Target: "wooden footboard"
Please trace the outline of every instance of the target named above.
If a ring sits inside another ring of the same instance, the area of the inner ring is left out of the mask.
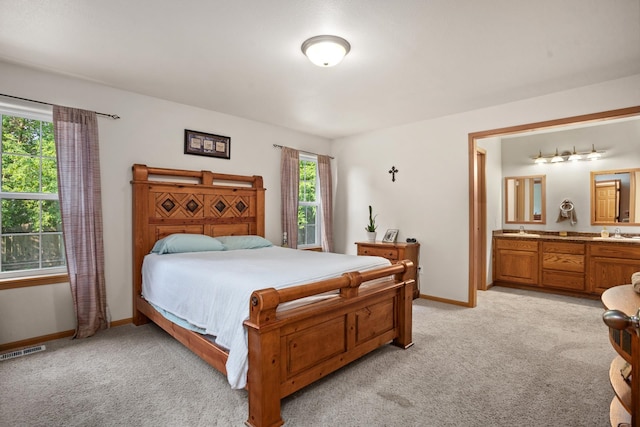
[[[338,278],[282,290],[266,289],[254,292],[251,298],[250,320],[244,321],[248,331],[249,355],[248,389],[249,395],[249,417],[245,424],[252,426],[278,426],[283,424],[280,412],[280,399],[331,373],[390,341],[403,348],[412,346],[412,302],[415,283],[412,262],[406,260],[392,266],[362,273],[357,272],[347,273]],[[340,295],[329,300],[282,312],[276,312],[277,306],[282,303],[336,289],[340,289]],[[391,275],[395,278],[360,289],[362,282]]]

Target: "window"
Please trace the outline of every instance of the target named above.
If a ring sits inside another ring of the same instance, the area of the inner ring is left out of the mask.
[[[1,123],[0,141],[1,169],[0,196],[0,242],[1,246],[0,267],[0,279],[48,274],[66,273],[61,218],[57,191],[57,177],[56,154],[51,116],[41,117],[0,109]]]
[[[319,188],[317,168],[317,157],[311,156],[301,154],[299,163],[300,167],[299,188],[298,217],[298,247],[320,246],[321,242],[320,237],[320,217],[317,213],[321,212],[320,207],[321,201],[318,193]]]

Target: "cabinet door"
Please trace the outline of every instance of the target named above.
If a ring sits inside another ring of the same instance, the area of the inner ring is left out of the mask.
[[[611,287],[631,283],[631,278],[632,274],[640,270],[640,260],[617,258],[612,258],[592,256],[590,259],[590,291],[600,294]]]
[[[506,249],[498,249],[496,252],[496,279],[499,280],[534,285],[538,286],[538,253],[529,251],[521,251]]]

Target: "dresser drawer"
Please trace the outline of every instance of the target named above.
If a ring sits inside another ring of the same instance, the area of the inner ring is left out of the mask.
[[[551,253],[572,254],[581,255],[585,254],[585,243],[558,242],[542,242],[542,249],[543,253]]]
[[[628,259],[640,259],[640,246],[636,243],[627,244],[605,243],[590,243],[590,255],[593,257],[623,258]]]
[[[398,260],[398,249],[394,248],[369,247],[364,246],[360,246],[358,249],[358,255],[378,256],[386,258],[392,261]]]
[[[496,238],[496,249],[506,249],[526,251],[538,251],[538,246],[539,242],[531,240],[525,240],[517,238],[508,238],[502,239]]]
[[[559,253],[544,253],[542,257],[542,265],[543,269],[557,270],[562,271],[583,273],[585,270],[585,259],[584,255],[578,255]]]
[[[583,274],[561,272],[559,271],[542,271],[542,286],[563,289],[584,291],[586,289],[585,284],[585,278]]]

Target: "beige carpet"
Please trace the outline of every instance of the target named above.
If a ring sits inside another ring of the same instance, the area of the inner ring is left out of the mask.
[[[609,363],[615,354],[608,341],[607,330],[601,319],[602,309],[599,301],[587,300],[500,288],[479,293],[479,307],[470,309],[423,300],[414,302],[414,346],[406,351],[388,345],[284,400],[281,413],[288,426],[607,426],[609,406],[613,393],[608,382]],[[246,391],[229,389],[225,378],[153,325],[138,327],[128,325],[112,329],[85,340],[59,340],[46,343],[47,351],[0,362],[0,425],[36,426],[242,426],[247,416]]]

